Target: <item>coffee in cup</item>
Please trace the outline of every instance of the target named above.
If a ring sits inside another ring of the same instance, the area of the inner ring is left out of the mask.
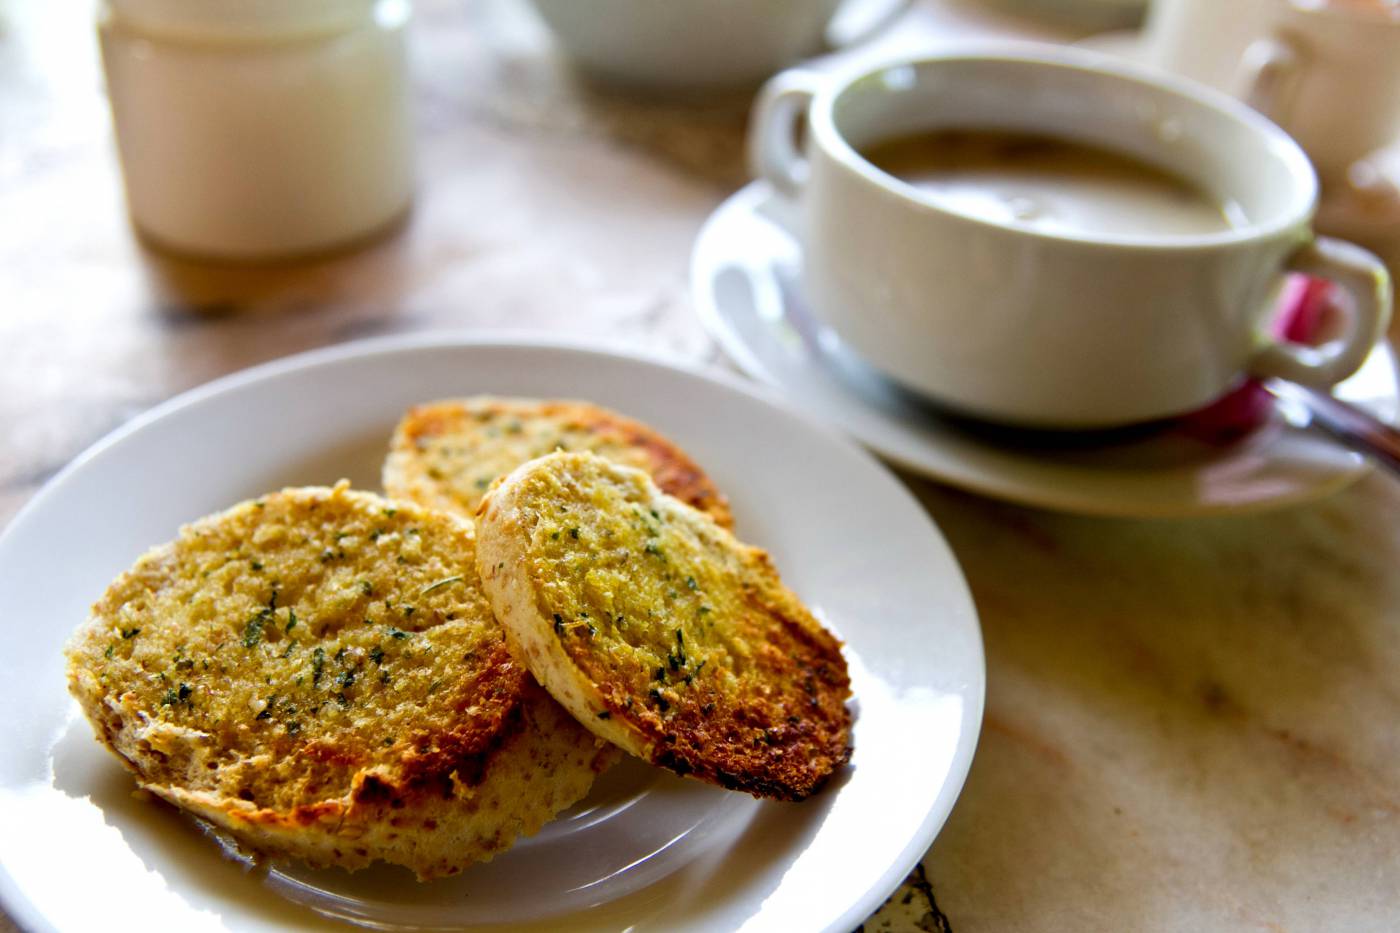
[[[1086,51],[1021,45],[966,48],[834,76],[789,71],[767,84],[755,108],[749,144],[754,171],[798,206],[805,295],[814,315],[852,350],[899,383],[952,410],[988,420],[1038,427],[1099,428],[1142,422],[1191,411],[1216,399],[1246,374],[1280,377],[1326,387],[1354,373],[1384,331],[1390,308],[1390,285],[1384,266],[1361,248],[1312,234],[1318,180],[1303,150],[1277,126],[1223,94],[1165,75],[1153,76]],[[1345,333],[1317,348],[1281,343],[1269,336],[1268,317],[1286,273],[1315,274],[1338,282],[1348,310]],[[804,115],[808,133],[801,147],[794,133]]]
[[[862,148],[861,155],[881,170],[954,211],[1029,229],[1073,235],[1135,235],[1212,233],[1232,229],[1232,216],[1242,222],[1237,204],[1221,202],[1197,186],[1169,172],[1111,150],[1049,136],[1000,130],[968,130],[946,129],[892,137]]]

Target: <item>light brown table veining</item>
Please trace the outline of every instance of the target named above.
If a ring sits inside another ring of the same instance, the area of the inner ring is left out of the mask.
[[[986,633],[989,685],[983,739],[962,799],[924,863],[866,930],[1390,930],[1400,923],[1400,637],[1400,483],[1375,475],[1325,502],[1272,515],[1177,522],[1128,522],[1069,517],[1002,505],[910,478],[909,484],[947,534],[971,582]],[[272,357],[361,336],[450,328],[476,332],[511,329],[598,336],[725,365],[689,310],[686,275],[690,242],[706,214],[745,179],[741,155],[747,96],[681,104],[623,98],[581,85],[551,53],[546,39],[516,0],[421,0],[415,36],[421,187],[415,210],[396,234],[356,253],[273,268],[220,269],[145,252],[126,227],[88,9],[0,0],[0,524],[70,457],[136,413],[190,386]],[[912,42],[934,30],[1045,32],[969,5],[929,1],[902,26]]]

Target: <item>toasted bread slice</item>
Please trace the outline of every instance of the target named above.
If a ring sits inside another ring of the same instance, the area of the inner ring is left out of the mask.
[[[223,828],[253,853],[296,856],[315,866],[362,867],[376,858],[407,866],[423,879],[448,874],[502,851],[586,793],[596,773],[616,754],[570,718],[511,656],[478,583],[472,525],[447,514],[346,489],[288,489],[188,525],[174,542],[149,552],[112,584],[67,646],[70,688],[105,743],[151,792]]]
[[[388,495],[471,517],[491,483],[528,460],[558,450],[588,450],[614,461],[647,471],[664,491],[711,515],[721,526],[733,526],[726,500],[702,469],[673,443],[645,425],[589,402],[480,397],[426,403],[410,409],[395,430],[383,472],[383,485]]]
[[[849,678],[839,643],[783,584],[765,552],[743,544],[707,516],[659,490],[646,473],[585,453],[556,453],[520,466],[487,495],[478,513],[478,559],[484,588],[513,648],[552,696],[593,732],[637,756],[679,773],[763,797],[796,800],[813,793],[850,754]]]

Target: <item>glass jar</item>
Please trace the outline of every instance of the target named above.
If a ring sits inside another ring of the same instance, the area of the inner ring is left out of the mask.
[[[392,224],[409,207],[413,180],[408,75],[404,34],[409,12],[407,0],[106,0],[99,14],[99,36],[130,213],[135,227],[155,244],[186,253],[236,259],[265,259],[334,248]]]

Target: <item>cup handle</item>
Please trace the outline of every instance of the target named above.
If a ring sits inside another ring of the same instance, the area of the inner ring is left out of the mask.
[[[748,156],[751,170],[755,176],[766,180],[780,193],[790,198],[796,198],[805,184],[808,173],[808,160],[801,152],[798,140],[799,119],[809,106],[817,91],[818,76],[810,72],[796,69],[782,72],[770,79],[761,90],[753,109],[748,136]]]
[[[910,5],[910,0],[845,0],[837,9],[828,25],[824,39],[828,51],[834,51],[866,40],[886,27]]]
[[[1278,377],[1315,388],[1326,389],[1355,373],[1385,332],[1391,312],[1392,290],[1388,272],[1379,259],[1367,251],[1347,242],[1320,236],[1297,250],[1287,261],[1287,270],[1331,280],[1347,297],[1348,324],[1343,334],[1317,347],[1275,341],[1258,352],[1249,367],[1253,376]]]
[[[1293,92],[1302,69],[1302,59],[1297,49],[1285,38],[1276,36],[1258,39],[1247,47],[1241,60],[1240,70],[1236,77],[1235,95],[1256,110],[1277,123],[1284,123],[1292,100]]]

